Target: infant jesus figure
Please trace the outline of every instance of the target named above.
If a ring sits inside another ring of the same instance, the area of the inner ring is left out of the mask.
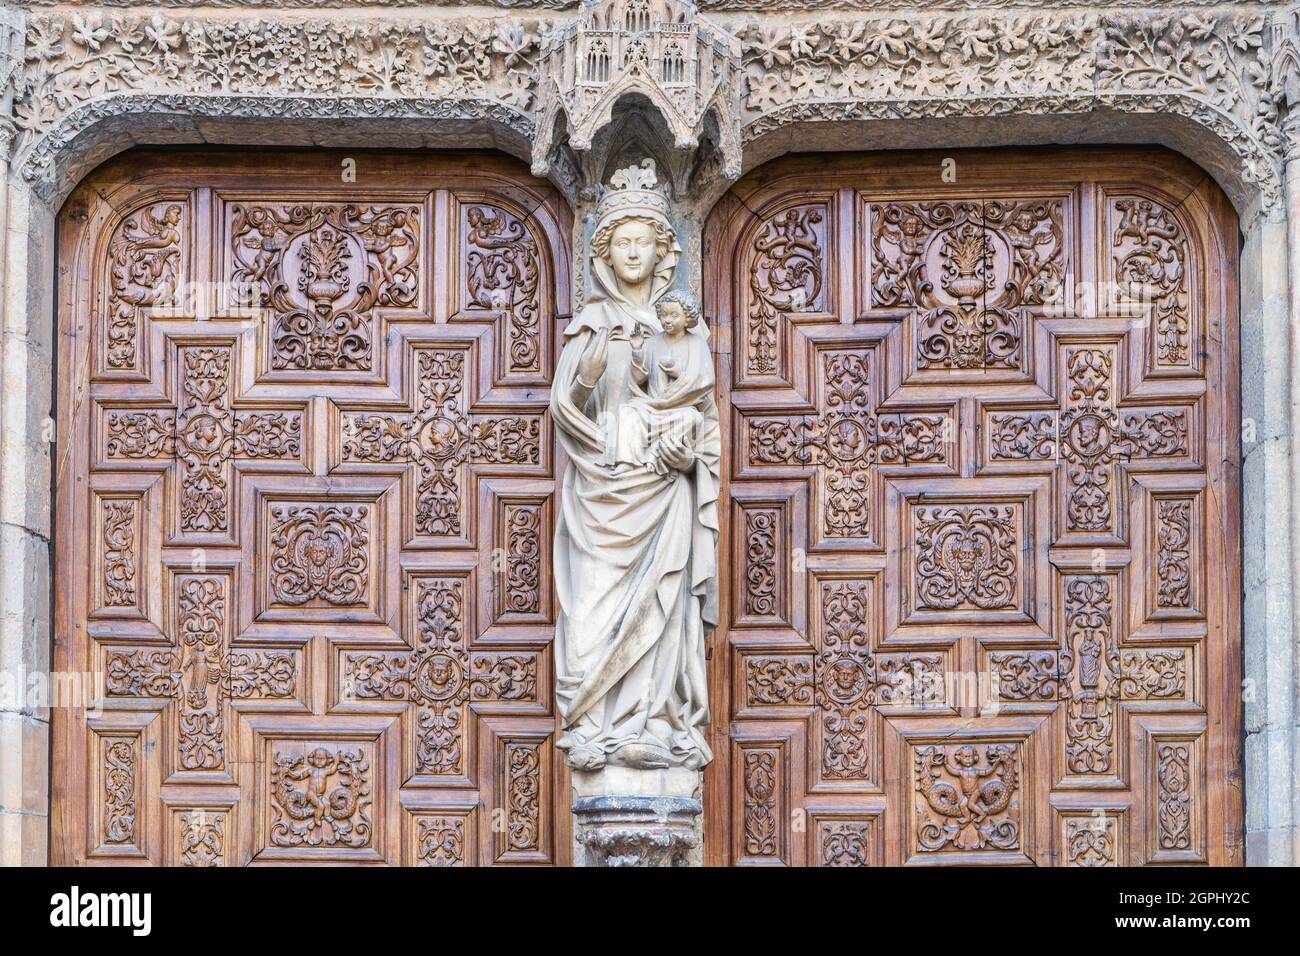
[[[711,401],[715,380],[712,356],[709,349],[707,328],[703,323],[697,303],[689,293],[674,290],[657,301],[655,308],[663,331],[647,338],[641,335],[641,325],[632,336],[631,376],[645,393],[630,400],[620,410],[613,464],[617,467],[648,465],[659,475],[672,478],[673,470],[665,459],[666,441],[693,450],[707,406]]]

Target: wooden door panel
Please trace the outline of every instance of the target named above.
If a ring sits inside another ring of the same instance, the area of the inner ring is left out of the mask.
[[[762,865],[1241,863],[1240,696],[1236,222],[1224,199],[1197,169],[1168,153],[1098,150],[960,154],[958,183],[940,182],[941,156],[892,154],[780,160],[748,176],[712,215],[706,239],[706,293],[719,347],[721,402],[728,438],[724,552],[732,556],[723,623],[714,639],[716,764],[709,769],[706,842],[711,863]]]
[[[333,154],[132,154],[99,169],[71,198],[60,219],[61,357],[57,650],[59,670],[103,675],[103,708],[55,715],[55,863],[241,864],[246,863],[544,864],[568,861],[568,818],[561,764],[552,757],[550,559],[555,460],[546,406],[557,331],[568,308],[567,217],[549,187],[496,156],[361,156],[357,183],[342,182]]]

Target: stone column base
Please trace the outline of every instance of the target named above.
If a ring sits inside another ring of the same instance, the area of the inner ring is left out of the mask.
[[[702,865],[702,808],[699,771],[676,768],[661,770],[636,770],[627,768],[609,767],[593,772],[573,772],[575,865],[594,867],[658,867]]]

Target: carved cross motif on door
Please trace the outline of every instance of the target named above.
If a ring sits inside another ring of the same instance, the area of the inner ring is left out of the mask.
[[[820,776],[823,780],[872,787],[880,784],[874,753],[878,753],[878,732],[873,730],[875,714],[883,709],[904,712],[946,707],[943,653],[873,651],[869,624],[873,622],[871,584],[864,578],[819,575],[813,584],[817,619],[815,654],[746,656],[746,693],[748,706],[812,706]]]
[[[408,582],[407,599],[413,602],[412,621],[414,648],[401,651],[341,651],[339,696],[342,701],[402,701],[414,706],[416,736],[412,774],[443,778],[466,778],[472,774],[467,754],[471,705],[537,704],[538,654],[534,648],[494,646],[477,651],[472,645],[473,616],[466,604],[476,598],[468,576],[413,575]]]
[[[1117,334],[1104,341],[1063,341],[1058,344],[1061,410],[989,412],[987,416],[989,460],[996,463],[1063,462],[1065,486],[1063,513],[1059,517],[1064,535],[1104,543],[1125,544],[1123,482],[1117,477],[1126,464],[1195,458],[1195,450],[1192,444],[1194,407],[1189,403],[1164,402],[1155,406],[1120,399],[1119,371],[1123,355],[1123,338]]]
[[[411,412],[398,414],[345,409],[342,414],[342,462],[414,466],[414,502],[406,511],[414,517],[413,537],[471,537],[473,525],[466,519],[473,514],[472,493],[466,484],[468,472],[491,473],[491,466],[510,466],[506,473],[518,477],[520,468],[542,464],[542,406],[533,414],[490,415],[472,413],[469,391],[470,349],[463,347],[421,345],[411,349],[407,368],[415,394],[409,399]]]
[[[226,745],[230,702],[240,700],[293,700],[297,696],[302,649],[232,646],[230,640],[231,581],[228,573],[180,573],[173,575],[175,643],[169,647],[112,645],[105,649],[106,694],[111,698],[165,699],[176,720],[175,771],[229,772]]]
[[[225,542],[233,540],[232,475],[236,465],[257,461],[276,464],[291,469],[302,460],[305,410],[304,402],[281,403],[279,408],[240,408],[234,397],[238,365],[236,348],[229,338],[223,341],[175,339],[173,345],[175,407],[157,408],[106,404],[103,413],[104,456],[110,461],[156,462],[161,466],[174,468],[174,485],[178,497],[173,534],[200,536]]]
[[[1012,703],[1062,702],[1065,708],[1064,773],[1070,776],[1119,776],[1121,763],[1119,753],[1124,741],[1116,732],[1119,710],[1128,703],[1187,700],[1190,692],[1189,679],[1192,651],[1188,648],[1123,646],[1118,630],[1120,618],[1115,612],[1118,588],[1116,575],[1067,575],[1062,578],[1063,615],[1062,644],[1058,650],[1034,651],[1022,650],[994,651],[988,655],[997,699]]]
[[[871,377],[879,374],[880,351],[876,346],[818,350],[817,412],[811,415],[745,415],[742,447],[748,467],[759,473],[770,467],[800,466],[812,476],[815,506],[811,509],[821,518],[812,531],[817,539],[864,539],[878,544],[880,517],[877,513],[876,472],[879,466],[950,465],[957,422],[943,410],[889,413],[877,412],[879,386]]]

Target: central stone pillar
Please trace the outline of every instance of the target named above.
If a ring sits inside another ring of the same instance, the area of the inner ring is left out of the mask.
[[[740,174],[739,108],[742,76],[739,42],[684,1],[653,0],[632,15],[611,0],[588,0],[582,14],[549,36],[538,64],[538,132],[532,151],[533,172],[550,178],[575,207],[573,313],[552,391],[552,415],[569,459],[556,538],[556,585],[561,611],[555,643],[557,705],[564,724],[557,742],[571,771],[576,866],[702,866],[702,768],[712,757],[708,737],[706,647],[717,619],[717,508],[721,453],[709,328],[699,309],[703,214]],[[653,541],[646,533],[646,519],[664,521]],[[650,506],[662,496],[675,496],[673,508]]]
[[[683,768],[644,770],[620,767],[606,767],[593,772],[573,771],[573,810],[575,821],[575,865],[598,867],[640,866],[645,867],[702,866],[702,809],[700,771]]]

